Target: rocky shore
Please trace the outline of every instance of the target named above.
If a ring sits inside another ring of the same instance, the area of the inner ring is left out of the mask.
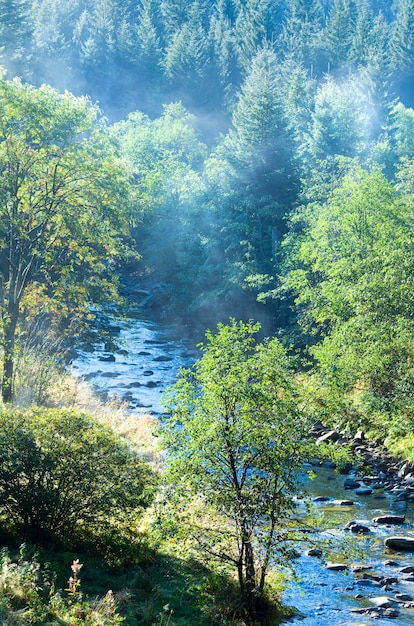
[[[375,490],[382,489],[393,496],[393,507],[402,511],[406,509],[409,502],[414,502],[414,466],[410,463],[397,460],[377,443],[366,440],[362,431],[358,432],[352,440],[343,437],[339,432],[326,428],[321,422],[316,422],[310,430],[318,443],[330,441],[340,445],[351,445],[353,452],[361,461],[356,465],[350,464],[344,467],[340,472],[347,475],[344,481],[344,489],[356,490],[357,495],[371,495]],[[363,468],[367,469],[368,473],[360,474]]]
[[[354,508],[354,498],[362,499],[384,494],[392,513],[385,512],[368,520],[352,520],[341,529],[345,533],[353,533],[370,537],[376,542],[380,536],[383,546],[383,559],[378,561],[358,564],[343,562],[326,562],[323,567],[329,572],[346,572],[349,577],[345,591],[352,595],[362,606],[349,609],[353,617],[349,624],[358,616],[371,620],[397,619],[399,623],[414,623],[414,533],[411,526],[406,519],[406,510],[414,499],[414,467],[409,463],[397,461],[378,444],[366,440],[362,432],[357,433],[353,440],[346,439],[337,431],[329,429],[317,421],[311,430],[318,444],[329,441],[339,445],[350,445],[360,461],[356,464],[350,464],[340,470],[343,475],[343,488],[350,494],[350,498],[345,500],[333,500],[319,496],[312,498],[315,503],[327,503]],[[307,551],[307,556],[318,558],[323,556],[323,551],[315,547]],[[358,622],[359,626],[365,626],[373,622]],[[317,465],[319,461],[311,461],[311,465]]]

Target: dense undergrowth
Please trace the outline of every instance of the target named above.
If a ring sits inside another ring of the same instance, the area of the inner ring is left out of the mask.
[[[102,404],[83,382],[63,377],[47,400],[60,407],[1,408],[0,499],[0,620],[3,625],[61,626],[66,625],[114,626],[121,623],[132,626],[205,626],[212,624],[242,625],[244,621],[236,582],[228,569],[203,558],[160,523],[162,515],[159,498],[154,501],[162,462],[154,432],[154,420],[149,417],[137,418],[127,414],[123,407]],[[279,603],[277,599],[281,581],[277,580],[273,586],[276,594],[271,598],[275,623],[279,622]],[[76,572],[76,563],[83,566]]]

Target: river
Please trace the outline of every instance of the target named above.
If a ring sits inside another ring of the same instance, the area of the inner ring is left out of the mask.
[[[308,626],[384,625],[392,623],[402,625],[414,625],[414,603],[398,599],[397,594],[414,597],[414,574],[400,571],[405,567],[414,565],[413,553],[386,552],[383,539],[391,535],[414,536],[414,503],[394,503],[392,496],[380,488],[365,497],[344,489],[344,477],[327,465],[313,468],[317,477],[310,481],[304,472],[305,487],[311,500],[316,498],[325,500],[313,503],[312,524],[317,518],[316,529],[307,535],[307,540],[297,544],[298,557],[294,563],[297,579],[290,583],[284,595],[284,603],[295,607],[302,613],[291,622]],[[129,403],[129,411],[137,415],[147,414],[162,415],[162,394],[166,387],[174,383],[180,367],[188,367],[199,354],[182,339],[178,329],[171,325],[163,326],[137,314],[114,323],[112,337],[115,347],[97,343],[93,352],[80,350],[72,365],[73,373],[88,380],[100,394],[117,397]],[[404,514],[406,519],[402,527],[373,524],[373,518],[386,513]],[[370,530],[365,534],[357,534],[343,529],[350,520],[356,520]],[[310,521],[309,513],[302,500],[297,499],[297,516],[306,527]],[[390,608],[375,612],[376,597],[390,599]],[[325,566],[330,562],[342,563],[348,568],[344,571],[332,571]],[[308,556],[309,549],[316,546],[324,548],[322,557]],[[352,612],[373,608],[371,615]],[[383,588],[384,579],[388,579],[388,586]],[[361,565],[370,569],[358,571]],[[388,609],[389,617],[383,615]],[[353,501],[346,505],[343,501]]]

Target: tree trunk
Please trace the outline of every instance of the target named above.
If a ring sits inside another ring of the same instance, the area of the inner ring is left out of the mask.
[[[12,313],[12,315],[3,320],[3,347],[4,351],[3,358],[2,393],[2,398],[4,403],[8,403],[12,401],[13,397],[13,381],[14,373],[15,351],[15,341],[17,321],[18,316],[17,311]]]

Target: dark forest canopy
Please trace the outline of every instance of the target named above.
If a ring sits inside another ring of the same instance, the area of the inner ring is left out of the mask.
[[[9,80],[16,75],[36,87],[43,83],[98,102],[112,142],[118,145],[128,185],[129,224],[137,253],[122,269],[133,289],[161,285],[162,313],[204,329],[233,317],[260,320],[265,333],[275,334],[317,367],[338,401],[328,411],[368,419],[372,412],[387,416],[398,410],[403,421],[412,412],[413,362],[411,299],[404,295],[411,285],[414,121],[414,0],[208,0],[184,1],[75,0],[69,4],[56,0],[0,0],[1,63],[6,67]],[[350,399],[358,388],[358,408]],[[28,113],[23,109],[16,111],[16,119]]]
[[[234,104],[241,85],[250,71],[252,60],[260,47],[270,43],[280,66],[289,63],[301,67],[308,77],[321,80],[327,72],[334,76],[364,71],[379,96],[400,97],[408,106],[414,103],[413,79],[414,11],[412,0],[265,0],[139,0],[75,0],[65,3],[55,0],[0,0],[1,62],[14,74],[37,84],[45,82],[62,90],[66,88],[78,95],[87,93],[94,100],[98,100],[108,116],[118,120],[137,108],[151,115],[160,115],[162,103],[179,100],[195,112],[204,112],[212,123],[212,111],[216,116],[213,131],[222,128],[229,111]]]

